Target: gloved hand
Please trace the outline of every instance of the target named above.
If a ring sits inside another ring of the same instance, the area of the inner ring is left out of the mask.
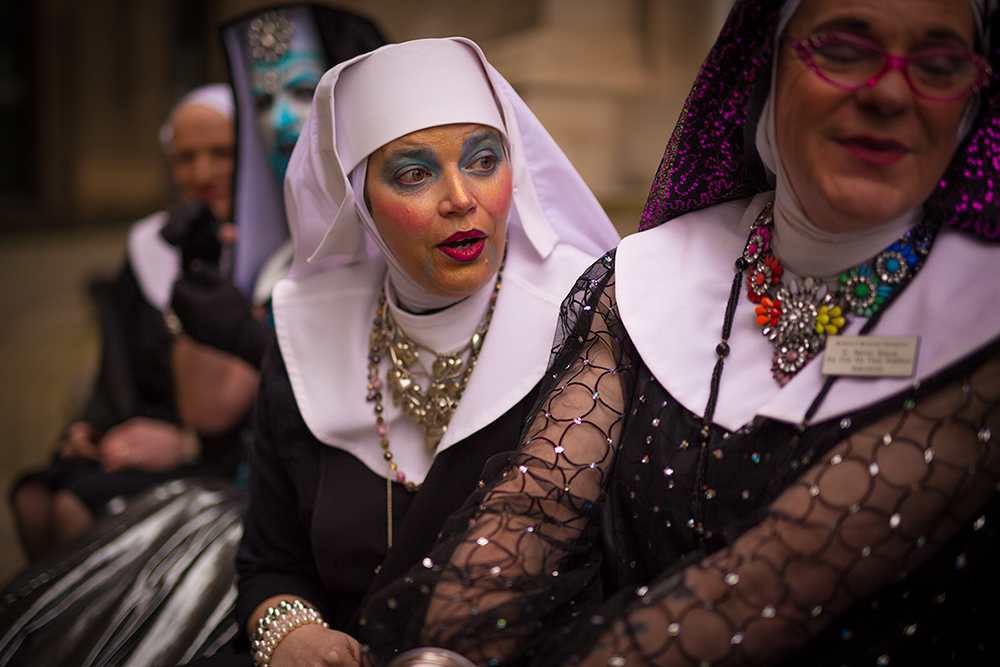
[[[275,335],[273,328],[253,316],[250,303],[232,282],[220,276],[215,269],[207,266],[197,269],[185,270],[175,283],[171,303],[173,311],[181,321],[184,331],[196,341],[240,357],[258,369],[264,353]]]
[[[189,202],[176,205],[169,210],[167,222],[160,232],[162,237],[169,243],[180,248],[182,257],[182,269],[186,270],[201,268],[207,265],[217,266],[222,248],[218,237],[220,224],[208,207],[199,202]]]

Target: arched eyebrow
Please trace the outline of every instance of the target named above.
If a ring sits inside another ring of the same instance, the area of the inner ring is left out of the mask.
[[[406,163],[418,164],[432,171],[440,168],[437,155],[430,148],[423,146],[404,147],[383,152],[383,160],[379,176],[386,182],[392,182],[397,171]]]
[[[502,142],[500,134],[496,130],[484,129],[474,132],[466,137],[463,143],[463,151],[466,152],[478,145],[484,142],[489,141]]]
[[[963,49],[970,50],[974,49],[974,44],[967,43],[967,40],[953,30],[945,28],[938,28],[926,32],[924,36],[926,40],[932,43],[950,46]]]
[[[278,66],[287,69],[294,67],[300,67],[307,66],[315,68],[321,73],[325,70],[323,62],[326,59],[318,54],[310,52],[302,52],[293,50],[288,53],[284,59],[275,64]]]
[[[811,32],[838,31],[842,31],[867,35],[871,33],[871,28],[868,22],[861,19],[850,17],[838,17],[829,20],[816,26],[812,27]]]
[[[386,162],[403,159],[414,159],[433,163],[437,163],[436,155],[430,148],[417,146],[419,147],[403,147],[393,150],[385,155]]]
[[[302,68],[291,71],[284,84],[289,87],[305,83],[317,85],[322,75],[316,70],[309,68]]]
[[[956,31],[946,27],[937,27],[927,30],[922,36],[917,45],[919,49],[936,46],[948,46],[963,49],[970,50],[974,47]],[[869,22],[855,17],[846,16],[842,17],[835,17],[812,28],[810,32],[842,31],[859,35],[875,41],[873,31]]]

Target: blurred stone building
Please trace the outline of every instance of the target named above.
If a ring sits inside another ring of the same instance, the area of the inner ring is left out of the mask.
[[[37,0],[31,3],[6,3],[5,21],[0,24],[0,230],[89,225],[97,221],[134,219],[162,206],[169,198],[165,164],[157,142],[157,129],[172,102],[188,88],[210,81],[225,81],[227,72],[217,33],[219,24],[248,11],[277,3],[256,0]],[[505,0],[491,3],[462,0],[426,0],[420,4],[393,0],[338,0],[337,5],[374,18],[390,40],[462,35],[479,42],[493,64],[509,79],[561,145],[608,210],[630,230],[693,76],[733,0]]]

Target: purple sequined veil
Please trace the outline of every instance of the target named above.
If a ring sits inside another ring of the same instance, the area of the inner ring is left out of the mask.
[[[649,229],[689,212],[770,190],[753,142],[757,118],[770,84],[768,75],[773,55],[773,29],[783,0],[740,0],[731,12],[715,44],[698,73],[655,176],[638,228]],[[924,206],[933,219],[994,241],[1000,241],[1000,204],[996,191],[1000,181],[1000,87],[995,82],[981,94],[981,108],[973,130],[957,152],[938,188]],[[989,57],[995,73],[1000,70],[1000,21],[991,21],[992,36]]]

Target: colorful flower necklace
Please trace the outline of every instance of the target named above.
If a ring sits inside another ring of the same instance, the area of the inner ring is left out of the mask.
[[[773,202],[769,202],[752,225],[750,234],[742,256],[744,266],[748,268],[746,285],[748,299],[756,305],[756,321],[774,348],[772,371],[774,378],[783,386],[814,357],[825,348],[827,336],[839,334],[847,324],[849,315],[854,314],[868,318],[874,315],[894,292],[902,288],[916,274],[930,250],[935,231],[922,222],[908,231],[897,241],[881,252],[871,261],[845,271],[837,279],[838,286],[835,292],[828,289],[822,280],[806,277],[789,285],[782,281],[784,269],[770,248],[773,229]]]

